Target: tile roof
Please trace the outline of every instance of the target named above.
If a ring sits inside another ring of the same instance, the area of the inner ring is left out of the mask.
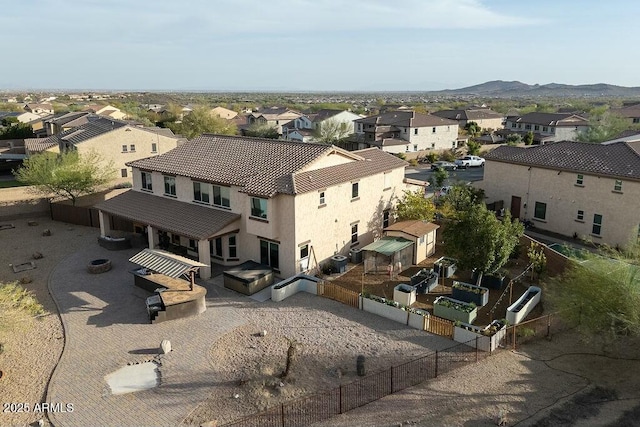
[[[563,141],[528,148],[505,146],[500,147],[486,154],[485,159],[489,161],[495,161],[525,165],[537,166],[550,169],[571,171],[594,175],[615,177],[640,180],[640,148],[635,147],[633,142],[629,143],[624,141],[608,144],[601,144]]]
[[[456,121],[428,114],[423,114],[412,111],[393,111],[387,113],[356,120],[354,122],[365,124],[388,125],[406,127],[426,127],[439,126],[458,125]]]
[[[58,125],[63,125],[79,118],[87,116],[90,113],[82,111],[84,112],[70,112],[59,115],[56,115],[52,118],[46,121]]]
[[[326,109],[322,109],[309,116],[310,118],[313,122],[320,122],[335,116],[343,112],[345,110]]]
[[[453,110],[444,110],[438,111],[431,113],[431,114],[436,116],[453,120],[465,120],[469,121],[485,119],[494,119],[503,118],[503,115],[500,114],[489,109],[470,109],[466,110],[460,109]]]
[[[369,148],[363,150],[353,151],[352,153],[361,157],[363,160],[355,160],[351,162],[310,171],[304,171],[293,174],[293,183],[296,194],[312,191],[324,188],[392,170],[401,167],[405,167],[408,163],[393,155],[385,152],[377,148]]]
[[[212,237],[222,229],[236,220],[240,218],[240,214],[178,201],[170,198],[144,193],[140,191],[129,190],[115,197],[99,203],[95,207],[100,210],[132,221],[141,222],[166,231],[197,240],[208,239]]]
[[[400,231],[405,233],[416,237],[420,237],[425,235],[432,231],[436,230],[440,227],[434,223],[417,220],[408,220],[404,221],[397,222],[383,229],[383,231]]]
[[[43,151],[55,146],[59,146],[57,140],[52,140],[50,136],[49,138],[29,138],[25,139],[25,148],[31,153],[35,153]]]
[[[579,125],[584,126],[588,125],[588,121],[583,117],[569,113],[549,113],[531,112],[517,117],[516,122],[536,124],[546,126],[575,126]]]
[[[173,174],[225,185],[233,185],[242,187],[244,192],[254,195],[268,197],[277,193],[294,194],[293,182],[290,175],[337,148],[322,144],[298,143],[289,141],[235,136],[205,134],[162,155],[130,162],[128,166],[169,174]]]

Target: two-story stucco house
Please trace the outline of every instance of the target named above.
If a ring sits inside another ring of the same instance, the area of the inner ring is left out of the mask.
[[[248,121],[249,125],[263,125],[277,128],[279,134],[282,134],[282,125],[283,125],[303,115],[302,113],[287,108],[275,107],[268,108],[252,113],[248,116]]]
[[[343,128],[345,137],[354,133],[354,121],[362,117],[347,110],[322,109],[317,112],[299,117],[282,126],[283,131],[282,133],[283,139],[294,141],[309,142],[314,142],[314,134],[320,131],[323,126],[327,126],[332,127],[339,126]]]
[[[459,127],[456,121],[428,114],[422,114],[411,111],[393,111],[378,115],[355,120],[355,133],[361,145],[381,148],[384,152],[394,153],[417,152],[428,150],[439,150],[457,148],[458,131]]]
[[[396,199],[405,191],[420,188],[404,181],[405,162],[376,148],[351,152],[326,144],[301,143],[279,140],[205,134],[163,155],[128,163],[134,170],[133,189],[96,206],[100,211],[101,235],[109,235],[110,215],[132,221],[134,228],[146,234],[151,248],[158,247],[160,236],[171,236],[171,243],[188,249],[187,254],[208,265],[212,263],[230,266],[253,260],[269,266],[281,277],[288,277],[317,266],[336,254],[347,255],[353,248],[360,248],[373,241],[392,220],[391,209]],[[202,278],[210,278],[210,268],[202,268],[200,272]]]
[[[624,246],[631,240],[639,237],[640,213],[640,142],[623,141],[598,144],[565,141],[527,148],[503,146],[485,155],[484,179],[476,184],[484,189],[488,203],[503,201],[505,208],[510,208],[513,217],[532,219],[538,228],[566,235],[592,239],[595,243]]]
[[[433,115],[444,118],[457,121],[460,128],[464,128],[469,122],[474,122],[484,130],[495,130],[500,129],[503,127],[505,116],[488,108],[473,108],[471,109],[442,110],[431,113]]]
[[[507,116],[505,123],[505,127],[502,133],[509,134],[515,133],[524,135],[529,132],[533,132],[534,136],[534,143],[541,144],[559,141],[576,141],[580,133],[587,130],[589,125],[588,120],[578,115],[570,113],[545,113],[533,112],[519,116]]]
[[[119,181],[131,181],[131,170],[126,164],[131,161],[164,153],[183,143],[184,139],[173,134],[170,129],[148,128],[137,126],[130,123],[92,114],[82,117],[88,121],[81,125],[60,133],[44,138],[34,138],[25,140],[26,155],[31,155],[38,152],[45,151],[60,152],[66,150],[76,150],[81,154],[93,151],[99,154],[105,164],[112,162],[117,174],[114,178]]]

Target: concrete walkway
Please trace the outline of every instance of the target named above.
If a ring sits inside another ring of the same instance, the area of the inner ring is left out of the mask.
[[[208,290],[207,311],[200,316],[152,325],[148,323],[145,302],[148,293],[134,286],[133,276],[128,272],[136,266],[127,261],[137,250],[110,252],[97,245],[64,260],[55,268],[49,279],[49,288],[60,312],[65,330],[65,348],[60,362],[55,370],[48,388],[47,402],[73,405],[73,412],[48,413],[55,426],[119,426],[142,425],[169,426],[178,425],[199,403],[207,398],[210,390],[218,384],[208,358],[209,349],[217,338],[245,323],[237,307],[256,302],[214,285],[203,284]],[[130,363],[137,363],[153,359],[163,338],[171,341],[173,352],[160,357],[161,384],[157,388],[123,395],[112,395],[103,377]],[[109,258],[113,265],[112,271],[92,276],[87,271],[87,265],[92,259]]]

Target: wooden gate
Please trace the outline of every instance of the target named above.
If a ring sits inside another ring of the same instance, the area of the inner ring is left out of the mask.
[[[356,308],[359,308],[359,293],[342,287],[330,282],[323,281],[318,284],[318,295],[326,297]]]
[[[424,326],[424,330],[431,333],[452,339],[453,337],[453,332],[454,322],[432,315],[430,316],[425,316],[424,320],[425,324]]]

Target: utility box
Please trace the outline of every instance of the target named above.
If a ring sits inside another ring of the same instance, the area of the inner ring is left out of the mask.
[[[331,262],[333,267],[335,271],[339,273],[343,273],[346,272],[347,262],[348,264],[348,259],[346,256],[340,255],[335,255],[331,257]]]
[[[360,248],[355,248],[351,250],[351,262],[354,264],[358,264],[362,262],[363,258],[362,249]]]

